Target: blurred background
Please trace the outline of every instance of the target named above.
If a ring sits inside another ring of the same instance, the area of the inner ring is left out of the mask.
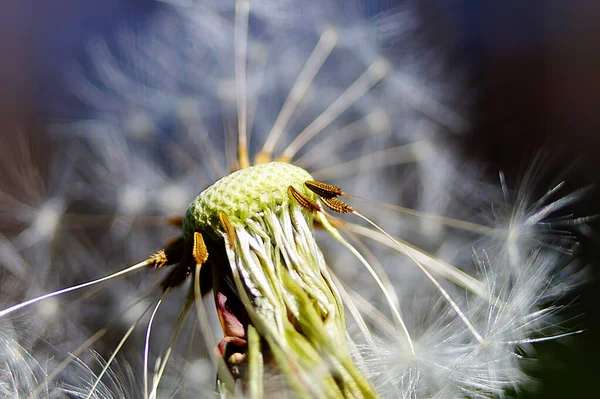
[[[470,124],[466,133],[455,139],[465,155],[465,161],[485,164],[485,172],[490,181],[498,181],[497,172],[503,169],[509,182],[517,182],[540,150],[545,154],[544,167],[547,179],[566,178],[570,189],[597,184],[600,168],[600,2],[589,0],[569,1],[488,1],[437,0],[413,4],[420,9],[429,32],[424,39],[442,50],[449,68],[459,68],[465,76],[465,96],[456,96],[461,108],[467,108]],[[101,37],[111,41],[123,26],[133,27],[144,22],[163,6],[158,2],[138,0],[105,0],[101,2],[83,2],[75,0],[55,0],[51,2],[16,1],[0,3],[0,146],[8,145],[11,136],[26,131],[34,136],[45,137],[52,123],[77,118],[82,106],[71,94],[65,73],[73,63],[86,67],[90,63],[87,53],[90,41]],[[560,342],[549,342],[535,346],[542,361],[530,375],[545,382],[537,397],[550,398],[587,396],[599,391],[600,319],[597,306],[600,302],[598,233],[579,231],[582,244],[582,257],[591,264],[588,283],[565,300],[577,303],[570,311],[573,316],[583,314],[576,323],[587,330],[575,340],[576,346],[567,346]],[[371,18],[407,3],[393,0],[365,0],[363,12]],[[597,187],[575,208],[578,215],[595,215],[600,208],[600,196]],[[519,392],[518,397],[531,397],[525,392]],[[598,223],[592,223],[595,231],[600,231]],[[542,179],[539,188],[547,187]]]

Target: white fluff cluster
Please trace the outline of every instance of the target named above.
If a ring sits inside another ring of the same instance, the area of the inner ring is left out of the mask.
[[[561,197],[558,186],[539,200],[529,199],[530,180],[512,197],[502,179],[503,198],[474,180],[446,142],[447,135],[462,131],[467,124],[454,104],[461,82],[421,40],[432,29],[420,23],[418,14],[408,5],[365,20],[359,7],[335,1],[243,0],[179,1],[168,4],[138,32],[121,32],[117,43],[97,42],[91,48],[94,70],[69,70],[75,92],[88,107],[79,122],[59,127],[52,141],[37,149],[37,137],[7,134],[0,161],[6,174],[0,190],[0,249],[2,309],[41,294],[103,276],[141,260],[163,246],[177,231],[166,226],[165,218],[183,214],[196,194],[244,164],[243,148],[251,164],[266,159],[284,160],[304,168],[317,180],[337,185],[356,198],[346,200],[362,215],[335,215],[330,220],[340,234],[339,238],[317,230],[316,237],[345,306],[349,341],[355,362],[381,397],[424,398],[499,397],[530,382],[521,369],[522,357],[536,341],[557,338],[576,331],[560,329],[556,300],[574,284],[576,275],[565,271],[576,243],[555,231],[552,218],[582,193]],[[0,398],[63,397],[99,398],[144,397],[150,385],[150,397],[213,397],[215,365],[209,360],[214,348],[205,345],[196,318],[178,319],[186,302],[186,289],[172,290],[156,308],[152,330],[145,328],[160,293],[157,283],[165,273],[150,270],[70,294],[56,296],[10,313],[0,311]],[[210,327],[220,337],[216,314],[208,312]],[[275,394],[276,380],[264,383],[265,395]]]
[[[403,338],[388,332],[388,339],[378,340],[377,345],[365,345],[364,349],[373,377],[389,397],[503,397],[506,390],[518,391],[526,384],[530,389],[533,381],[522,372],[523,357],[532,358],[531,344],[574,334],[572,330],[561,329],[556,314],[560,309],[557,301],[577,282],[578,277],[564,272],[570,257],[561,252],[573,249],[574,241],[567,236],[544,237],[549,210],[557,211],[576,196],[569,196],[546,204],[543,197],[534,207],[529,207],[518,197],[516,206],[503,210],[511,212],[507,221],[499,219],[487,238],[472,246],[475,269],[470,273],[483,284],[486,297],[473,290],[469,293],[453,290],[458,308],[432,296],[430,292],[424,294],[414,291],[412,301],[416,305],[411,310],[417,332],[414,336],[415,353],[409,353],[397,343]],[[463,311],[465,319],[456,316]],[[424,315],[413,314],[422,310]]]

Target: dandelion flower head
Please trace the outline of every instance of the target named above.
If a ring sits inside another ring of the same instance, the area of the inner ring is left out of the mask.
[[[161,13],[136,31],[121,32],[116,41],[98,41],[91,46],[93,68],[75,67],[69,70],[70,84],[87,108],[79,122],[59,126],[48,149],[55,154],[47,165],[38,165],[24,136],[5,158],[25,189],[17,196],[2,191],[0,217],[8,226],[0,239],[0,256],[6,277],[0,286],[10,301],[0,312],[0,392],[7,397],[80,397],[85,398],[250,396],[408,398],[500,397],[531,382],[522,369],[523,358],[537,341],[556,339],[577,332],[560,327],[556,302],[576,281],[577,275],[568,269],[574,238],[552,232],[564,220],[553,217],[583,193],[560,194],[561,183],[536,200],[527,195],[528,182],[514,195],[502,176],[500,191],[478,181],[477,175],[461,163],[446,138],[465,129],[467,118],[458,104],[460,73],[444,68],[443,57],[420,39],[428,30],[410,4],[365,20],[359,8],[333,1],[173,1],[160,7]]]

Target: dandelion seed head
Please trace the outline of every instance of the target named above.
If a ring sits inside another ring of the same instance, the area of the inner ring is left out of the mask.
[[[45,386],[45,380],[46,374],[44,369],[34,356],[19,343],[16,336],[13,331],[2,328],[0,330],[0,396],[9,399],[18,399],[30,394],[39,386]],[[47,387],[47,392],[52,392],[51,388]]]
[[[158,199],[157,198],[158,207],[166,214],[177,214],[189,204],[190,194],[191,191],[188,185],[181,183],[173,183],[161,188],[157,195]]]
[[[32,228],[36,235],[37,235],[43,240],[48,240],[53,237],[59,225],[61,216],[64,210],[64,204],[62,200],[58,199],[53,199],[42,205],[38,212],[38,214],[33,223]]]
[[[236,102],[235,81],[231,79],[225,79],[218,82],[218,88],[217,90],[219,98],[227,104],[231,106],[235,106]]]
[[[95,382],[95,374],[91,367],[85,363],[81,359],[75,358],[73,364],[73,370],[68,379],[59,385],[57,390],[60,394],[82,399],[86,398],[101,399],[134,398],[143,397],[140,393],[139,385],[139,379],[129,363],[116,361],[112,363],[107,371],[107,377],[105,381]],[[107,363],[99,354],[94,352],[93,356],[97,364],[103,366]],[[172,389],[166,388],[164,391],[164,397],[171,397],[174,393]],[[95,386],[94,390],[90,389]]]
[[[46,322],[50,322],[55,319],[60,314],[61,306],[61,301],[57,298],[50,298],[49,300],[36,304],[35,310],[38,318],[45,320]]]
[[[391,123],[390,119],[385,110],[381,109],[377,109],[368,115],[366,121],[370,131],[375,132],[373,133],[389,131],[391,127],[390,123]]]
[[[141,139],[147,138],[151,135],[156,131],[156,127],[152,119],[146,113],[142,112],[134,112],[128,121],[127,121],[125,129],[132,133],[133,137]]]
[[[305,170],[287,163],[274,162],[272,163],[262,164],[238,171],[220,180],[202,192],[190,206],[184,220],[184,237],[189,240],[193,231],[203,231],[208,228],[218,231],[218,215],[222,211],[235,221],[243,222],[247,219],[263,213],[266,208],[275,211],[279,208],[289,206],[290,199],[287,190],[290,185],[294,186],[305,195],[312,199],[316,199],[315,194],[303,186],[305,181],[312,180],[312,176]]]
[[[200,115],[198,110],[199,104],[194,97],[184,97],[179,100],[179,103],[177,109],[178,114],[180,119],[185,122],[191,122],[197,119]]]
[[[77,123],[70,129],[82,142],[70,149],[59,171],[75,166],[78,179],[77,206],[94,208],[94,215],[68,215],[70,195],[55,203],[43,197],[41,210],[11,205],[0,210],[20,209],[35,235],[48,242],[47,247],[26,256],[11,237],[0,241],[0,255],[16,278],[24,281],[31,271],[29,259],[53,261],[54,237],[71,252],[67,261],[92,273],[122,258],[136,258],[159,240],[153,234],[158,218],[187,211],[182,226],[187,248],[200,232],[206,242],[195,272],[188,256],[173,266],[196,278],[210,268],[217,307],[222,295],[239,305],[224,323],[222,307],[208,315],[210,332],[225,339],[218,344],[207,334],[197,340],[197,321],[173,319],[205,290],[182,292],[163,285],[172,300],[153,312],[154,328],[147,324],[147,343],[134,335],[123,346],[132,365],[96,359],[106,369],[100,375],[82,361],[87,347],[74,356],[61,392],[72,397],[115,398],[140,396],[145,387],[160,397],[172,397],[171,387],[182,387],[182,397],[214,394],[213,376],[220,364],[209,359],[231,337],[247,343],[249,353],[235,352],[229,357],[243,378],[250,353],[250,329],[256,329],[264,370],[259,389],[266,394],[303,393],[308,397],[361,396],[365,397],[440,398],[502,396],[504,391],[528,383],[518,354],[530,350],[532,340],[561,337],[557,300],[572,284],[568,273],[556,273],[563,260],[549,250],[567,250],[573,242],[551,239],[550,215],[573,201],[570,195],[551,203],[547,198],[531,204],[526,195],[501,201],[484,227],[470,222],[482,204],[458,191],[473,189],[473,176],[458,172],[462,165],[444,139],[469,124],[455,105],[456,86],[437,57],[412,36],[423,27],[410,6],[365,22],[358,9],[340,8],[337,2],[257,1],[228,3],[216,1],[171,1],[172,8],[152,20],[135,33],[124,31],[117,44],[99,41],[92,47],[95,69],[76,73],[74,84],[93,121]],[[70,338],[87,335],[92,312],[113,313],[121,331],[142,325],[156,302],[156,286],[132,284],[128,279],[124,285],[111,281],[98,304],[72,314],[61,297],[38,303],[35,310],[50,322],[66,314]],[[333,216],[319,210],[319,198],[303,184],[314,179],[341,186],[355,212]],[[17,351],[12,358],[26,361],[31,379],[19,383],[25,391],[37,384],[39,353]],[[64,220],[84,231],[78,238],[91,240],[88,246],[73,240],[59,228]],[[17,384],[14,376],[1,374],[7,390]],[[135,363],[142,347],[146,354],[144,370]],[[373,222],[368,228],[355,218],[359,212]],[[45,262],[34,263],[44,277],[49,269]],[[116,356],[114,336],[104,344]],[[12,345],[11,337],[0,337],[0,345]],[[163,365],[177,366],[173,372],[159,370]],[[454,210],[461,220],[442,216]],[[108,223],[110,230],[90,231]],[[302,195],[290,195],[289,186]],[[135,374],[144,375],[144,387]],[[313,234],[313,223],[322,230]]]
[[[134,216],[139,214],[145,207],[145,190],[139,187],[135,186],[125,186],[119,194],[118,202],[119,210],[125,215],[130,216]]]

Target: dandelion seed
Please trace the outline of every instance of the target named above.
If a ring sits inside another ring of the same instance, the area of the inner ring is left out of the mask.
[[[25,223],[21,235],[2,231],[0,258],[11,276],[0,287],[15,304],[0,310],[0,392],[11,398],[27,393],[86,398],[165,397],[237,396],[256,398],[272,396],[352,398],[491,397],[529,383],[520,366],[520,354],[535,342],[564,337],[577,331],[559,328],[557,299],[573,282],[558,272],[575,241],[549,233],[561,223],[587,223],[587,218],[552,221],[553,215],[580,197],[580,191],[557,198],[561,184],[534,202],[527,196],[528,181],[512,205],[505,177],[500,178],[506,201],[495,205],[487,225],[473,222],[473,198],[459,198],[452,186],[471,184],[455,170],[452,155],[445,150],[441,130],[459,130],[465,123],[425,74],[434,67],[380,51],[372,39],[383,33],[329,4],[237,0],[229,4],[210,1],[174,4],[171,11],[152,21],[140,36],[125,35],[120,49],[101,42],[94,47],[96,68],[76,81],[78,93],[90,108],[95,120],[70,126],[81,141],[65,149],[64,163],[56,163],[58,171],[71,170],[75,189],[46,196],[34,206],[24,205],[5,190],[0,191],[0,218]],[[38,286],[26,298],[7,289],[15,281],[22,282],[39,266],[35,258],[44,259],[48,286],[67,287],[49,292]],[[384,30],[394,26],[415,27],[410,8],[380,21]],[[77,264],[89,281],[62,268],[50,274],[48,265]],[[97,269],[136,258],[121,270],[98,278]],[[28,308],[61,299],[37,310],[52,319],[26,318]],[[40,183],[34,173],[24,173],[21,181]],[[54,258],[54,249],[69,248],[65,257]],[[88,344],[102,352],[86,359]],[[457,216],[450,211],[462,204],[467,208]],[[77,239],[66,232],[77,227]],[[57,348],[41,345],[47,339]]]

